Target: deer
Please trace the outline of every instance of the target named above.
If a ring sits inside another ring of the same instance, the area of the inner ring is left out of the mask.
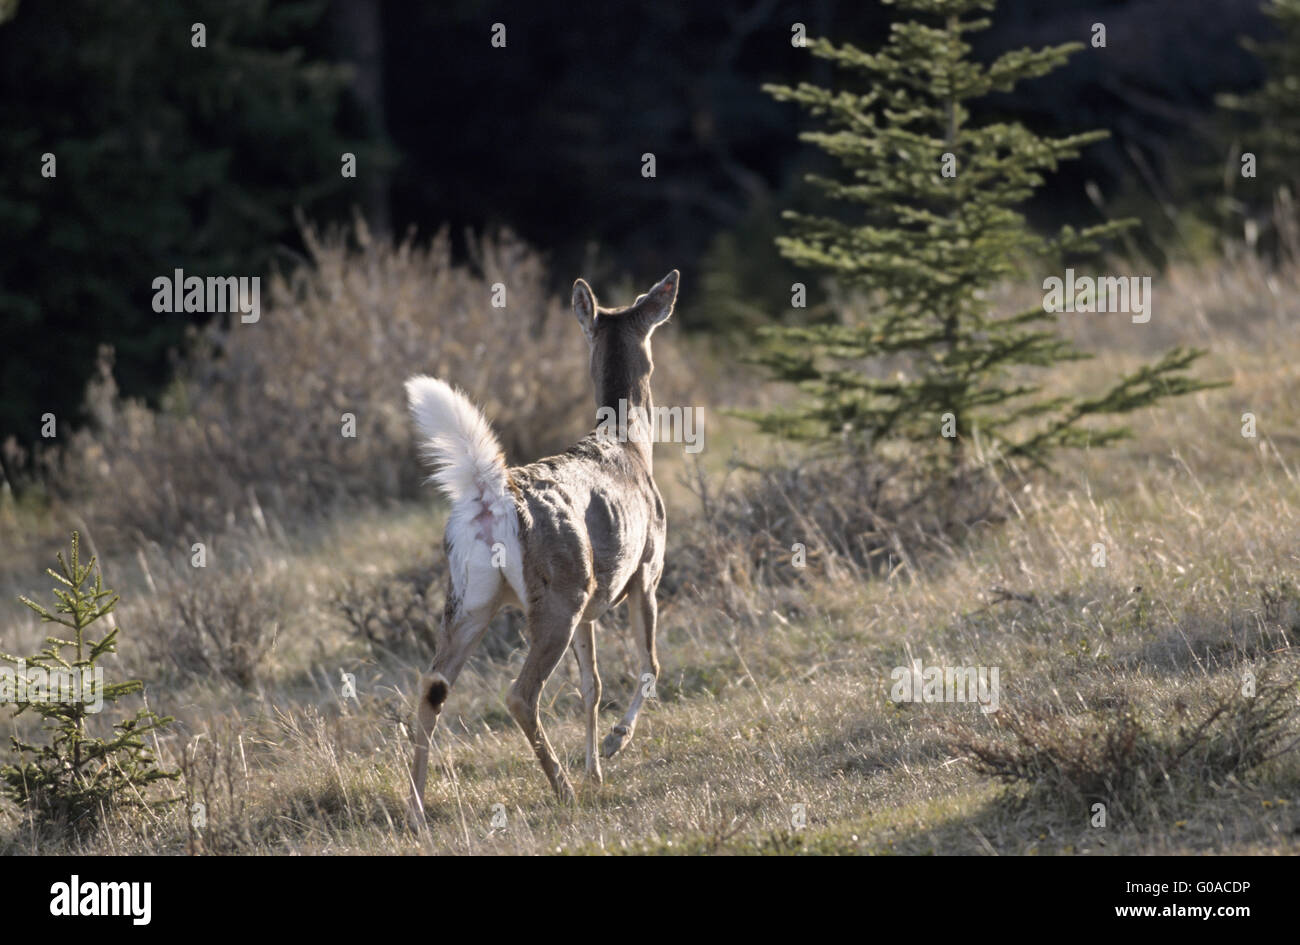
[[[453,685],[499,609],[513,605],[524,612],[527,654],[506,698],[508,710],[529,743],[559,803],[573,804],[574,790],[542,727],[538,705],[543,687],[569,648],[577,661],[586,726],[586,778],[595,785],[602,784],[601,757],[609,759],[629,744],[644,702],[661,670],[656,649],[657,589],[663,570],[666,527],[665,506],[653,476],[653,444],[647,418],[653,417],[651,334],[673,314],[680,273],[675,269],[631,305],[615,309],[600,307],[590,287],[581,277],[574,282],[571,306],[587,343],[598,417],[626,402],[627,424],[614,435],[602,424],[563,453],[522,466],[508,466],[491,424],[465,394],[441,380],[419,374],[406,381],[407,402],[435,483],[451,504],[443,541],[450,568],[445,605],[430,671],[420,677],[409,807],[413,823],[423,823],[429,751],[438,720]],[[597,749],[598,716],[602,687],[596,660],[596,622],[625,600],[641,672],[626,712]]]

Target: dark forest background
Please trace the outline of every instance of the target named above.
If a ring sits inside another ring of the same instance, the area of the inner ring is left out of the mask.
[[[809,34],[870,48],[881,42],[892,11],[864,0],[723,0],[713,3],[509,3],[462,0],[196,0],[180,3],[141,0],[6,0],[0,14],[0,100],[4,101],[0,161],[0,440],[37,441],[44,411],[77,422],[100,345],[112,344],[121,393],[157,400],[195,316],[154,314],[150,281],[181,267],[187,275],[262,274],[301,255],[301,221],[349,223],[359,214],[378,235],[427,236],[445,225],[462,254],[468,233],[510,228],[547,254],[558,290],[580,273],[593,281],[628,276],[644,284],[675,266],[704,299],[687,328],[726,331],[765,316],[766,298],[788,296],[789,272],[772,245],[781,210],[805,199],[801,178],[818,160],[796,137],[804,116],[761,92],[762,82],[829,81],[826,65],[790,43],[792,23],[804,23]],[[1043,134],[1107,128],[1113,135],[1062,171],[1029,213],[1036,222],[1132,214],[1144,220],[1140,246],[1157,266],[1172,252],[1195,253],[1200,236],[1186,216],[1217,198],[1232,137],[1213,108],[1216,94],[1253,88],[1262,78],[1260,64],[1236,42],[1240,36],[1268,37],[1271,25],[1255,0],[1003,0],[975,47],[981,59],[1015,47],[1089,40],[1091,23],[1106,23],[1108,47],[1080,52],[1061,73],[996,100],[996,106]],[[339,175],[343,152],[357,155],[357,178]],[[191,46],[191,24],[206,25],[207,48]],[[57,179],[39,173],[46,152],[58,157]],[[656,155],[657,177],[641,177],[641,156]],[[505,48],[490,45],[494,23],[507,26]]]

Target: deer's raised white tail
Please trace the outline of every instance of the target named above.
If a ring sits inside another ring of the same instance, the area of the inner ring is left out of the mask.
[[[452,589],[464,606],[473,609],[488,604],[499,592],[503,576],[522,601],[521,555],[518,544],[518,520],[504,455],[489,422],[465,395],[442,380],[422,375],[410,378],[405,385],[414,423],[423,438],[420,448],[434,469],[431,478],[449,500],[451,508],[445,535]]]

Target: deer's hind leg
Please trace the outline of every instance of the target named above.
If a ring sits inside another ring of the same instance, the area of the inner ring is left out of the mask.
[[[588,778],[598,785],[602,782],[600,758],[597,748],[598,711],[602,688],[597,666],[595,646],[596,621],[579,623],[573,638],[572,646],[580,671],[580,682],[586,721],[586,773]]]
[[[488,601],[467,610],[454,587],[449,587],[437,648],[430,671],[421,677],[418,693],[417,726],[408,813],[413,824],[418,825],[423,822],[425,792],[430,744],[442,708],[453,684],[485,634],[492,617],[500,605],[500,597],[495,595]]]
[[[532,748],[558,799],[564,803],[571,803],[574,797],[572,787],[545,734],[540,721],[539,708],[541,690],[568,648],[580,621],[590,593],[584,593],[578,601],[567,600],[556,594],[552,594],[529,606],[528,623],[530,648],[522,668],[507,697],[507,706]]]
[[[650,579],[648,570],[642,570],[642,576],[630,587],[628,595],[629,621],[640,662],[640,669],[634,693],[625,715],[604,740],[602,748],[605,758],[612,757],[631,740],[638,715],[647,696],[652,693],[660,668],[657,656],[656,636],[657,614],[656,590],[657,578]]]

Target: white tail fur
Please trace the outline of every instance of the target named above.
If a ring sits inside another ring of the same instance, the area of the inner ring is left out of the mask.
[[[507,467],[501,447],[486,418],[465,395],[441,380],[421,375],[406,381],[409,406],[416,425],[424,439],[422,449],[434,465],[432,479],[452,502],[446,533],[450,550],[451,582],[467,608],[473,609],[495,599],[501,579],[505,578],[518,595],[523,595],[522,558],[518,542],[518,519],[511,496]]]
[[[499,443],[487,420],[465,395],[443,381],[420,374],[406,381],[409,406],[415,423],[425,440],[422,447],[434,466],[433,480],[455,506],[469,500],[481,502],[497,513],[504,510],[492,508],[507,497],[508,479],[504,457]]]

